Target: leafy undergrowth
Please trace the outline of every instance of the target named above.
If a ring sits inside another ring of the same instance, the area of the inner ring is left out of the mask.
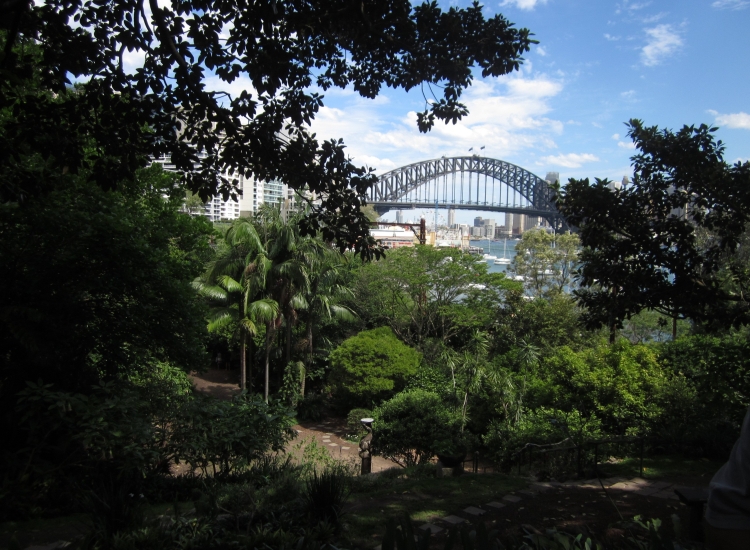
[[[68,541],[84,535],[91,529],[91,523],[86,514],[78,513],[70,515],[50,518],[36,518],[24,521],[8,521],[0,523],[0,548],[7,548],[11,539],[15,538],[22,549],[30,546],[48,544],[55,541],[64,540]],[[174,515],[176,505],[178,513],[184,514],[194,507],[192,502],[173,503],[160,503],[146,506],[145,515],[148,519],[166,515]]]

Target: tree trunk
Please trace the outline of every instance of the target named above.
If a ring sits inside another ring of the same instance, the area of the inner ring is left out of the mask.
[[[675,341],[677,336],[677,317],[675,314],[672,319],[672,340]]]
[[[289,364],[291,357],[291,351],[292,329],[291,314],[287,315],[286,330],[286,336],[285,363]]]
[[[301,385],[300,394],[302,399],[304,399],[305,394],[306,374],[310,365],[312,364],[313,354],[313,330],[312,323],[311,319],[308,319],[307,328],[307,337],[308,351],[307,364],[303,366],[301,377]]]
[[[273,338],[272,334],[273,330],[269,323],[266,330],[265,355],[265,374],[264,397],[267,404],[269,396],[270,372],[269,373],[270,366],[270,353],[271,343]]]
[[[243,392],[246,388],[246,331],[241,328],[240,333],[240,387]]]
[[[247,354],[250,358],[248,363],[247,370],[247,382],[248,390],[251,394],[253,391],[253,377],[254,355],[254,341],[252,337],[248,339],[247,346]]]

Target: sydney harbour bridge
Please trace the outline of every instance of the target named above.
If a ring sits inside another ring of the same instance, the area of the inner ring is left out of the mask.
[[[378,183],[370,189],[367,201],[381,215],[391,210],[427,208],[448,209],[459,209],[523,214],[546,219],[557,230],[567,230],[568,226],[552,201],[553,192],[549,182],[520,167],[501,160],[474,155],[457,157],[444,157],[411,164],[388,172],[379,177]]]

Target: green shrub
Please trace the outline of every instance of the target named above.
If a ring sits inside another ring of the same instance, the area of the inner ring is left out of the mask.
[[[361,404],[374,405],[404,388],[406,377],[413,375],[416,371],[421,359],[420,353],[399,341],[388,326],[376,329],[364,331],[346,340],[330,354],[332,370],[330,380],[340,406],[348,408]]]
[[[598,417],[605,433],[616,435],[647,435],[663,414],[663,404],[653,397],[660,395],[671,379],[659,361],[655,350],[650,346],[630,344],[627,340],[622,339],[612,346],[603,343],[595,347],[576,352],[565,346],[558,349],[536,367],[528,369],[529,379],[527,406],[532,409],[543,407],[553,408],[568,413],[576,411],[584,418]]]
[[[530,443],[542,445],[562,442],[566,445],[576,445],[589,440],[596,439],[602,437],[601,423],[595,415],[585,417],[578,411],[567,412],[543,407],[535,409],[525,410],[517,423],[494,421],[490,426],[483,440],[495,462],[508,468],[515,454],[525,445]]]
[[[419,389],[400,393],[374,410],[373,443],[375,453],[391,459],[404,466],[411,466],[428,461],[443,447],[447,447],[455,440],[462,438],[460,413],[447,407],[443,399],[437,394]]]
[[[198,469],[205,475],[224,477],[258,459],[270,450],[279,451],[292,437],[291,425],[293,418],[290,411],[281,403],[273,400],[266,404],[261,395],[238,394],[231,402],[205,396],[197,395],[186,404],[175,424],[172,443],[176,460],[186,462],[194,469]]]
[[[702,456],[726,457],[738,435],[740,427],[750,401],[750,343],[742,334],[732,333],[721,337],[702,335],[687,336],[658,346],[661,360],[672,378],[684,383],[675,382],[664,395],[665,402],[671,406],[659,431],[673,445],[682,447],[676,450],[686,451]]]

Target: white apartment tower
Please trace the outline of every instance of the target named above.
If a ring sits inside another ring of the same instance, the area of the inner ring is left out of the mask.
[[[278,181],[265,182],[253,179],[249,180],[240,175],[238,185],[238,196],[236,201],[231,198],[225,201],[222,197],[217,195],[205,203],[203,213],[211,222],[229,221],[242,217],[253,215],[263,203],[279,205],[288,210],[294,206],[294,196],[285,184]],[[168,156],[153,160],[156,163],[161,164],[165,171],[176,171]]]

